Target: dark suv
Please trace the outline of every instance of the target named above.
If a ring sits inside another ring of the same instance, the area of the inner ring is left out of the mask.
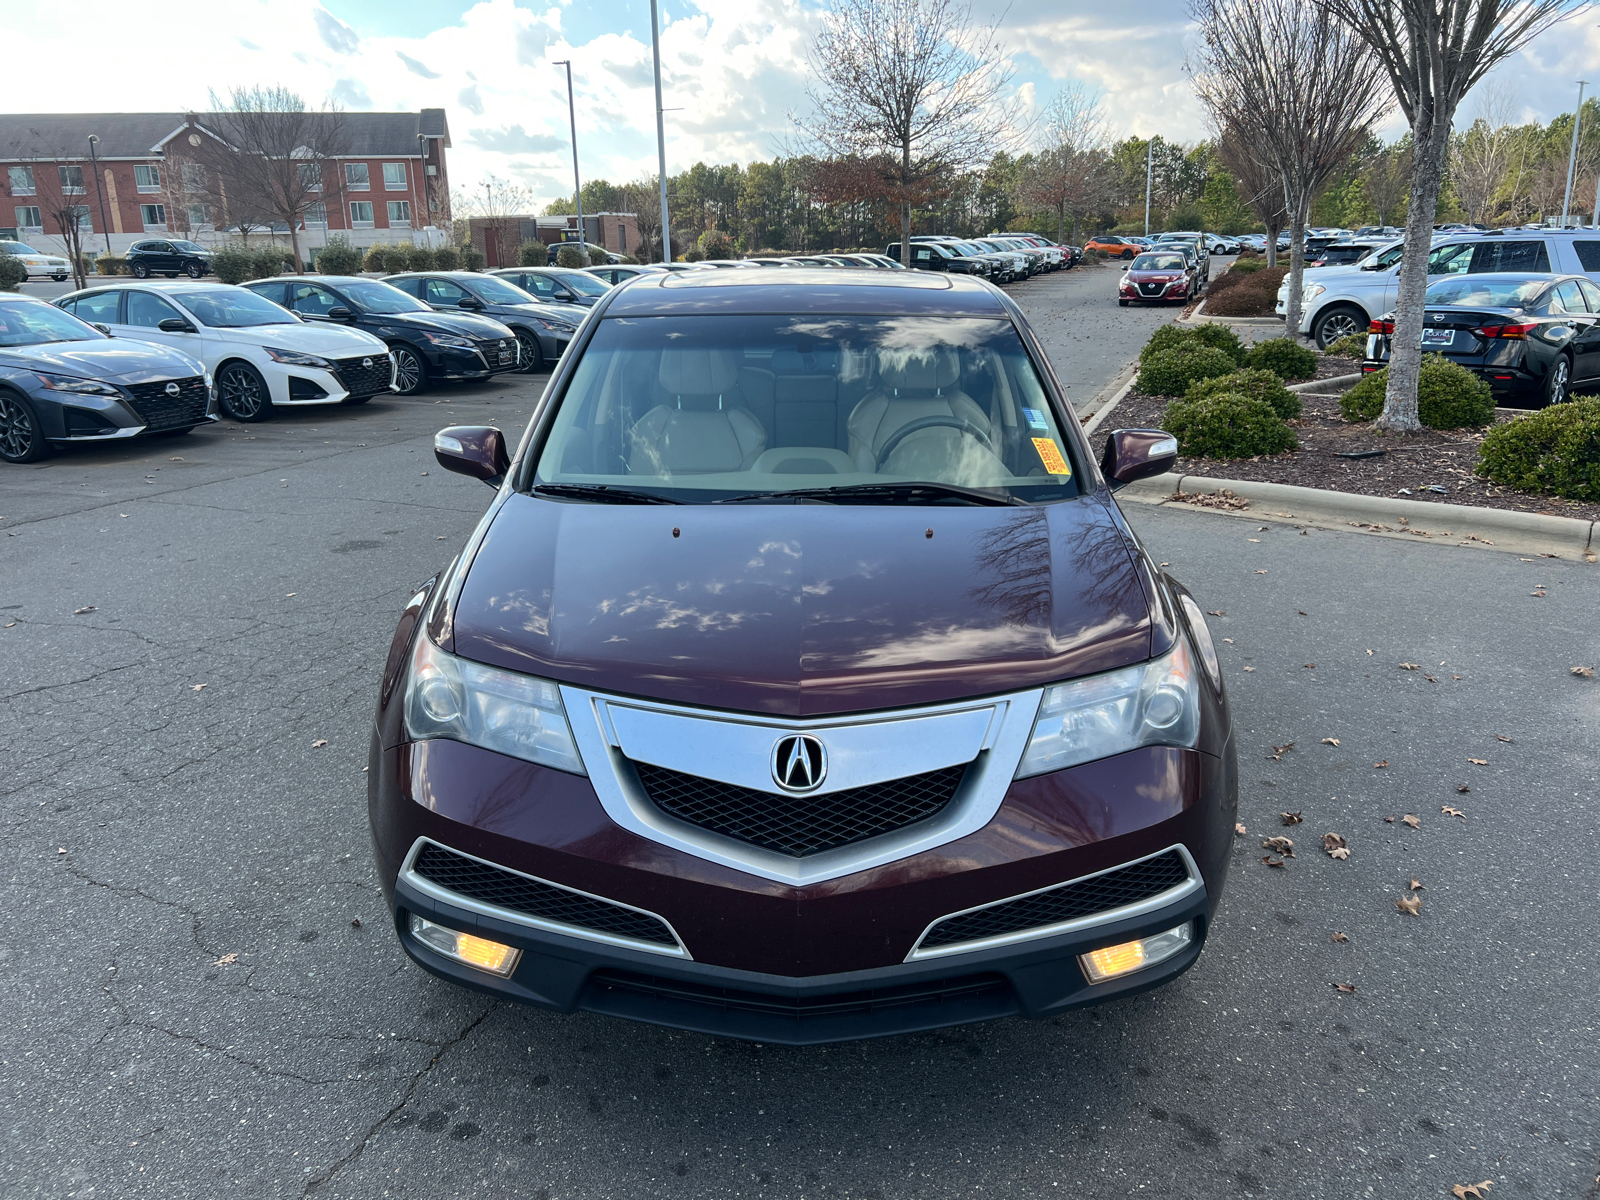
[[[158,274],[175,279],[180,272],[196,280],[212,273],[212,252],[194,242],[180,239],[156,238],[134,243],[127,252],[126,263],[129,273],[138,278],[147,278]]]
[[[584,309],[539,302],[532,295],[496,276],[464,271],[456,272],[419,273],[390,276],[386,281],[437,311],[473,313],[491,317],[513,330],[520,347],[521,371],[531,373],[548,370],[564,352],[583,317]]]
[[[1116,430],[1099,464],[1019,308],[979,280],[804,268],[650,275],[606,294],[587,319],[524,434],[451,426],[434,438],[437,461],[497,489],[468,545],[407,604],[386,658],[369,761],[369,815],[379,875],[403,948],[429,972],[499,997],[766,1042],[832,1042],[1020,1014],[1043,1017],[1165,983],[1197,960],[1219,900],[1234,832],[1237,780],[1234,738],[1214,647],[1199,605],[1142,550],[1111,494],[1121,484],[1169,469],[1178,443],[1162,430]]]

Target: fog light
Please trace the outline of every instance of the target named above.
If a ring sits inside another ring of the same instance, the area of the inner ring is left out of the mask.
[[[1151,936],[1096,950],[1079,956],[1082,967],[1091,984],[1107,981],[1164,961],[1188,946],[1192,937],[1192,926],[1188,921],[1181,925]]]
[[[441,954],[479,969],[503,976],[509,976],[515,967],[521,952],[513,947],[452,929],[429,921],[412,914],[410,918],[410,929],[413,936],[425,945]]]

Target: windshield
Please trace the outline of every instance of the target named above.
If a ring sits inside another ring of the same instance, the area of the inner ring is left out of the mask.
[[[389,284],[377,281],[362,281],[339,284],[341,292],[354,306],[364,312],[376,314],[391,314],[411,312],[431,312],[430,307],[414,297]]]
[[[559,276],[561,282],[574,290],[587,295],[601,295],[609,290],[609,285],[599,278],[591,274],[579,271],[580,272],[564,273]]]
[[[194,242],[185,240],[176,240],[170,243],[176,250],[192,253],[205,253],[204,248]]]
[[[55,342],[101,339],[106,336],[73,316],[51,305],[39,302],[0,304],[0,346],[12,347]]]
[[[1548,278],[1521,280],[1488,279],[1470,276],[1444,279],[1427,287],[1425,302],[1427,306],[1525,308],[1530,307],[1549,284]]]
[[[230,288],[226,290],[183,292],[173,294],[173,298],[184,305],[200,324],[215,328],[237,328],[279,324],[298,324],[299,320],[283,308],[244,288]]]
[[[534,304],[536,300],[532,295],[493,276],[476,276],[468,286],[478,294],[479,298],[490,303],[514,305]]]
[[[0,251],[12,255],[30,255],[40,253],[29,245],[18,242],[11,242],[7,243],[0,243]]]
[[[1069,447],[1037,372],[1010,320],[908,316],[884,318],[767,315],[611,318],[600,323],[562,396],[536,468],[535,485],[604,486],[694,502],[830,488],[941,486],[984,490],[1007,500],[1038,502],[1077,494]]]
[[[1131,265],[1130,269],[1137,271],[1182,271],[1185,267],[1186,261],[1182,255],[1175,253],[1146,253],[1138,256]]]

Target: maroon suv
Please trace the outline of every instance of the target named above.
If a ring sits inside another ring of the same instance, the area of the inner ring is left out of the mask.
[[[1222,888],[1238,790],[1234,742],[1213,645],[1196,602],[1150,561],[1110,494],[1119,484],[1168,469],[1178,447],[1160,430],[1117,430],[1099,465],[1021,311],[993,286],[954,275],[798,269],[645,275],[606,294],[590,312],[514,454],[495,428],[450,427],[435,438],[440,463],[495,485],[497,495],[457,560],[413,596],[391,643],[372,742],[369,803],[375,853],[402,945],[424,968],[469,987],[567,1012],[579,1009],[765,1042],[810,1043],[890,1034],[1010,1015],[1043,1016],[1163,984],[1197,960]]]

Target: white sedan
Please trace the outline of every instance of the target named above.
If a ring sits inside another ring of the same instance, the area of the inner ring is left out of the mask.
[[[214,378],[219,405],[226,415],[238,421],[259,421],[271,416],[274,406],[357,404],[394,389],[394,366],[386,343],[371,334],[342,326],[309,322],[241,286],[214,283],[140,281],[114,284],[69,294],[55,301],[60,307],[116,336],[172,347],[202,361]]]
[[[58,282],[64,281],[70,273],[71,268],[68,260],[58,255],[43,253],[24,243],[6,240],[0,242],[0,253],[19,259],[27,271],[27,278],[48,277]]]

